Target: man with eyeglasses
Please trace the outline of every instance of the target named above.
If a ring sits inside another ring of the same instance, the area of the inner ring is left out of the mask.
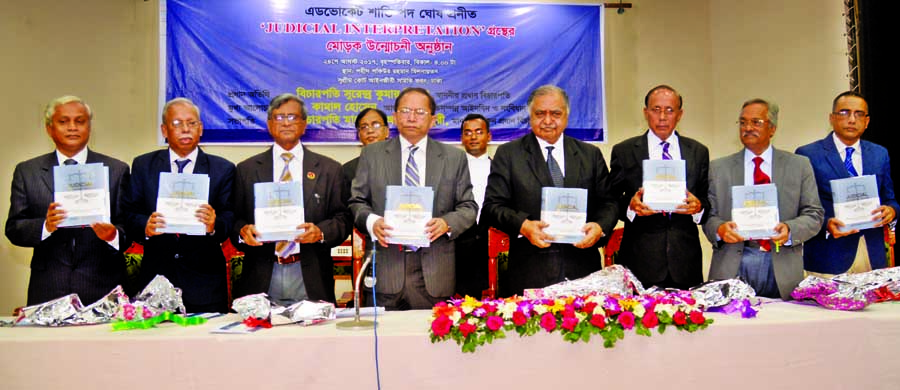
[[[527,102],[532,132],[518,139],[499,146],[493,159],[484,202],[484,213],[490,217],[494,226],[510,236],[509,260],[507,270],[499,285],[503,296],[522,294],[525,289],[541,288],[566,280],[578,279],[602,268],[602,259],[598,250],[608,238],[617,220],[615,200],[608,187],[609,171],[599,148],[563,134],[567,126],[570,109],[568,95],[560,88],[553,85],[545,85],[533,90]],[[552,237],[543,230],[549,225],[541,220],[541,187],[583,188],[587,190],[587,220],[581,229],[585,234],[584,239],[574,244],[548,243]]]
[[[471,113],[464,118],[461,124],[461,142],[466,152],[467,161],[473,187],[473,197],[479,208],[475,225],[463,233],[456,241],[456,264],[457,286],[456,291],[459,295],[480,298],[484,290],[488,288],[488,230],[491,224],[482,212],[486,185],[491,165],[491,159],[487,152],[488,144],[491,140],[491,133],[488,119],[481,114]]]
[[[344,241],[350,232],[351,220],[347,204],[347,188],[340,164],[335,160],[314,152],[303,146],[300,140],[305,133],[307,114],[304,102],[294,94],[282,94],[272,99],[267,110],[267,128],[275,143],[270,148],[237,164],[235,180],[235,221],[233,237],[245,254],[241,277],[234,286],[234,297],[265,292],[273,300],[285,306],[304,300],[335,302],[333,268],[330,250]],[[304,211],[304,223],[297,225],[297,229],[304,231],[295,236],[293,242],[260,242],[254,215],[255,205],[254,184],[276,181],[297,181],[302,183]]]
[[[478,207],[473,198],[469,172],[464,153],[460,149],[444,144],[429,137],[428,132],[436,123],[436,101],[426,89],[413,87],[402,90],[395,101],[394,121],[400,137],[372,144],[363,149],[351,190],[350,206],[356,227],[361,231],[365,231],[378,242],[376,246],[376,265],[375,303],[390,310],[428,309],[450,297],[455,291],[455,249],[453,241],[474,224]],[[386,238],[390,237],[393,227],[387,225],[383,217],[385,210],[387,185],[427,186],[433,189],[433,218],[426,223],[426,232],[431,245],[421,248],[387,244]],[[372,304],[371,297],[367,297],[368,304]]]
[[[757,296],[788,299],[803,277],[803,257],[804,243],[814,236],[821,228],[824,212],[819,201],[815,177],[809,161],[806,157],[775,149],[770,142],[777,129],[778,106],[767,100],[754,99],[744,102],[738,123],[740,139],[745,148],[734,154],[714,160],[710,163],[709,184],[709,218],[703,225],[704,232],[714,248],[709,273],[709,280],[741,278],[754,288]],[[776,235],[766,240],[749,240],[737,233],[737,225],[732,218],[732,187],[773,183],[777,187],[779,223],[773,227]]]
[[[886,257],[882,227],[895,219],[899,205],[895,198],[888,152],[884,147],[861,139],[870,119],[866,100],[857,93],[849,91],[839,94],[834,100],[829,119],[832,130],[825,138],[798,148],[795,153],[809,157],[816,177],[820,199],[825,210],[825,227],[806,243],[804,254],[804,269],[812,274],[828,277],[843,273],[859,273],[886,267]],[[845,223],[835,218],[833,194],[830,181],[861,175],[875,175],[881,206],[871,212],[877,228],[842,232],[840,229]]]
[[[683,98],[669,85],[660,85],[651,89],[645,97],[643,113],[649,128],[642,135],[627,139],[614,146],[611,155],[611,172],[613,193],[618,196],[619,217],[624,223],[623,237],[616,261],[629,268],[646,288],[655,285],[660,287],[686,289],[702,283],[702,254],[698,224],[702,223],[705,211],[709,209],[708,188],[709,153],[707,147],[695,140],[682,135],[675,130],[682,115]],[[643,202],[643,160],[685,160],[686,185],[684,202],[677,206],[675,212],[665,213],[652,209]]]
[[[362,110],[357,116],[355,120],[355,127],[357,130],[357,136],[363,147],[373,143],[387,139],[389,135],[389,131],[387,115],[379,109],[370,107]],[[348,184],[348,196],[349,194],[349,185],[354,178],[359,161],[359,156],[343,164],[342,168]]]
[[[182,299],[188,313],[213,312],[228,312],[227,297],[226,262],[220,246],[229,236],[233,222],[232,191],[235,167],[229,160],[203,152],[198,146],[203,130],[199,108],[188,98],[174,98],[163,106],[160,130],[169,147],[144,154],[133,159],[130,187],[124,199],[123,208],[127,217],[126,227],[129,235],[145,247],[140,272],[140,286],[144,286],[158,274],[165,276],[174,286],[182,289]],[[205,225],[206,235],[194,235],[163,233],[158,230],[166,225],[166,216],[156,211],[161,172],[205,174],[209,177],[209,203],[201,205],[195,212],[198,221]]]
[[[93,303],[124,282],[125,262],[122,252],[128,245],[118,201],[123,192],[129,176],[129,168],[124,162],[96,152],[87,147],[91,131],[92,112],[87,103],[77,96],[61,96],[50,101],[43,112],[45,129],[55,145],[55,151],[17,164],[13,174],[9,212],[5,230],[6,236],[14,245],[34,248],[27,294],[27,305],[36,305],[73,293],[77,294],[85,305]],[[65,165],[99,163],[109,168],[108,185],[111,223],[96,222],[88,226],[60,228],[60,224],[66,219],[67,213],[54,199],[54,167]]]

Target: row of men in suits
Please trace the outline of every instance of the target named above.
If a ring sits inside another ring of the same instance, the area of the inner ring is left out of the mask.
[[[130,176],[126,164],[86,149],[90,129],[90,108],[77,97],[64,97],[50,102],[45,113],[45,125],[58,151],[19,164],[15,170],[7,236],[17,245],[35,247],[29,291],[29,305],[75,291],[88,301],[108,291],[119,279],[124,267],[115,255],[132,239],[145,244],[144,282],[159,272],[184,289],[185,304],[192,311],[225,311],[225,277],[219,244],[230,235],[246,253],[243,278],[235,286],[235,296],[263,291],[285,304],[302,299],[334,300],[329,249],[343,241],[353,226],[378,240],[379,271],[375,297],[378,304],[394,309],[427,308],[460,290],[455,273],[484,269],[484,263],[461,264],[454,252],[474,247],[463,239],[485,237],[483,228],[491,224],[512,237],[508,270],[501,286],[506,296],[588,274],[602,267],[598,250],[619,218],[626,222],[619,262],[629,266],[644,284],[688,288],[703,281],[697,224],[701,224],[715,250],[709,278],[744,277],[763,295],[786,297],[802,276],[804,256],[807,270],[839,274],[852,264],[858,248],[869,256],[867,267],[884,267],[880,237],[872,231],[840,233],[841,223],[819,205],[831,201],[827,180],[851,175],[840,161],[838,143],[857,147],[856,161],[844,152],[858,173],[877,175],[882,205],[875,213],[882,225],[895,219],[896,208],[885,149],[859,139],[869,121],[863,97],[848,92],[835,98],[830,118],[834,132],[822,141],[797,149],[815,162],[772,148],[770,141],[777,127],[777,105],[757,98],[743,104],[738,132],[745,150],[709,164],[707,147],[674,131],[682,114],[682,97],[672,88],[661,84],[646,94],[644,112],[649,131],[614,146],[610,173],[598,148],[564,135],[569,113],[568,95],[556,86],[541,86],[528,97],[531,133],[499,147],[493,161],[472,174],[490,139],[488,120],[478,114],[464,119],[461,137],[469,155],[429,138],[428,132],[435,122],[435,101],[427,90],[411,87],[401,92],[394,104],[398,137],[366,146],[354,170],[304,148],[299,141],[306,129],[306,108],[297,96],[282,94],[270,102],[267,124],[274,147],[235,166],[223,159],[208,155],[197,147],[202,131],[199,109],[187,99],[174,99],[164,106],[161,129],[170,147],[135,158]],[[113,202],[113,224],[95,224],[89,229],[56,229],[66,212],[52,202],[52,167],[72,159],[78,162],[101,162],[111,168],[110,185]],[[277,180],[302,181],[307,219],[293,245],[260,242],[253,221],[252,184]],[[197,211],[197,218],[208,227],[206,236],[158,234],[166,219],[154,211],[159,172],[208,173],[213,197]],[[386,185],[430,186],[435,189],[435,218],[428,222],[429,248],[412,248],[385,244],[392,229],[383,222]],[[778,184],[781,222],[771,242],[781,250],[770,252],[767,245],[738,236],[731,218],[730,187],[762,180]],[[589,201],[584,240],[572,245],[551,243],[540,219],[540,187],[586,188]],[[648,159],[685,159],[688,183],[684,201],[673,213],[658,213],[643,203],[641,161]],[[374,142],[387,138],[386,115],[377,110],[361,113],[356,122],[361,140],[371,134]],[[484,193],[473,196],[473,182],[484,186]]]

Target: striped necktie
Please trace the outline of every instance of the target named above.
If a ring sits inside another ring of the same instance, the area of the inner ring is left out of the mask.
[[[661,145],[663,149],[662,154],[662,159],[665,160],[672,160],[672,158],[669,152],[669,148],[670,144],[668,142],[664,141],[659,144]]]
[[[280,258],[285,258],[291,255],[296,245],[295,241],[278,241],[276,244],[276,255]],[[292,176],[290,172],[290,163],[294,158],[294,154],[287,152],[281,154],[281,157],[285,164],[285,165],[280,177],[280,182],[287,182],[292,181]]]
[[[409,149],[409,154],[405,170],[404,179],[404,185],[409,186],[420,186],[420,178],[418,168],[414,156],[415,152],[418,150],[419,146],[412,145]]]
[[[555,147],[553,146],[547,146],[546,148],[548,152],[547,157],[547,162],[548,166],[554,186],[555,187],[564,187],[564,177],[560,167],[556,160],[553,156],[552,152]]]
[[[855,149],[852,147],[848,147],[844,150],[846,150],[846,157],[844,161],[844,165],[848,172],[852,176],[860,176],[856,170],[853,165],[852,160],[852,155]]]

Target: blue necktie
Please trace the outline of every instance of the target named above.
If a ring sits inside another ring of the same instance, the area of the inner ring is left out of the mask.
[[[848,172],[852,176],[859,176],[853,165],[852,160],[852,154],[854,151],[854,147],[848,147],[844,150],[846,150],[846,157],[844,161],[844,165]]]
[[[184,168],[190,163],[190,159],[179,159],[175,161],[175,162],[178,168],[178,173],[183,173]]]
[[[404,178],[404,185],[409,186],[419,186],[420,180],[418,168],[414,158],[414,153],[418,150],[418,146],[414,145],[409,147],[409,155],[406,166]]]
[[[76,165],[77,163],[77,161],[73,159],[69,158],[71,159],[67,159],[62,163],[65,165]]]
[[[659,144],[663,147],[662,158],[664,160],[672,160],[672,158],[669,152],[669,148],[670,144],[668,142],[664,141]]]
[[[552,153],[554,146],[547,146],[546,148],[548,152],[547,162],[548,166],[554,186],[555,187],[564,187],[564,177],[560,167],[557,162]]]

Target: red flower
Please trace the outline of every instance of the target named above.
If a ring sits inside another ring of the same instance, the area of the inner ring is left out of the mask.
[[[442,337],[448,334],[452,326],[452,322],[447,315],[442,315],[437,318],[433,321],[431,325],[432,331],[435,336]]]
[[[477,330],[477,326],[469,323],[468,322],[464,322],[459,326],[460,332],[464,338],[465,337],[466,337]]]
[[[632,329],[635,322],[635,318],[633,313],[629,311],[625,311],[618,316],[618,322],[626,329]]]
[[[677,311],[673,316],[673,322],[677,325],[682,326],[686,324],[686,316],[683,311]]]
[[[540,322],[540,326],[548,332],[553,331],[556,327],[557,324],[556,319],[553,314],[547,312],[542,315]]]
[[[572,316],[573,317],[564,317],[562,323],[561,327],[571,332],[572,332],[577,325],[578,324],[578,320],[576,317]]]
[[[498,316],[489,316],[486,322],[486,327],[492,331],[496,331],[502,327],[504,322],[502,318]]]
[[[653,311],[649,311],[647,312],[646,312],[641,321],[644,326],[648,328],[652,328],[657,326],[659,322],[658,319],[657,315]]]
[[[515,326],[521,326],[526,324],[528,320],[528,318],[520,311],[515,311],[512,319]]]
[[[563,317],[565,318],[574,317],[575,313],[574,307],[571,305],[566,305],[563,311]]]
[[[588,314],[592,314],[598,304],[595,302],[588,302],[583,306],[582,311],[583,312]]]
[[[481,306],[485,311],[488,314],[496,312],[497,308],[496,305],[492,304],[485,304]]]
[[[705,319],[701,311],[692,311],[690,314],[690,319],[692,323],[697,324],[701,324],[705,322]]]
[[[605,326],[605,317],[602,315],[593,315],[590,320],[590,323],[594,326],[602,330]]]

